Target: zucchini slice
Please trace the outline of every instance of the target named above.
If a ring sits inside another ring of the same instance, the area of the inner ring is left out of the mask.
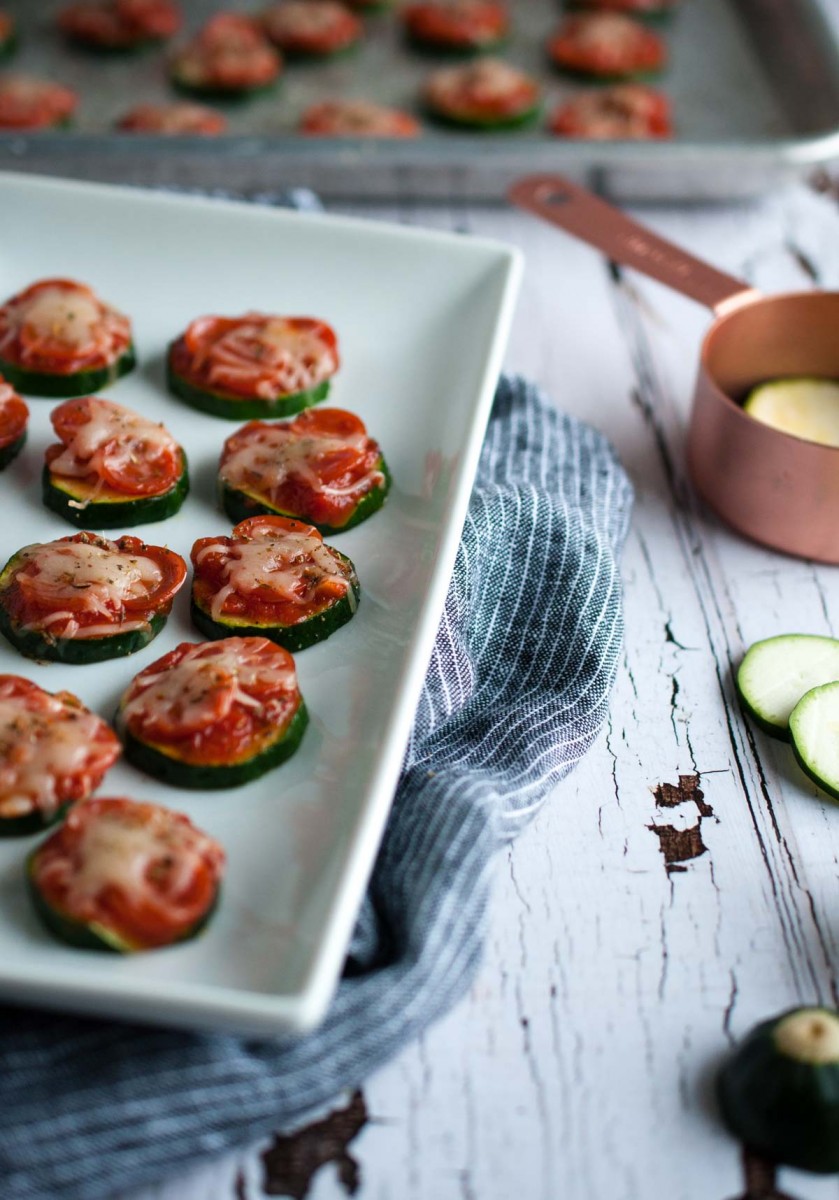
[[[203,390],[176,373],[172,368],[171,361],[167,358],[167,383],[171,392],[193,408],[218,417],[235,420],[243,420],[266,417],[290,417],[325,400],[330,392],[330,380],[324,380],[313,388],[271,400],[252,400],[218,392]]]
[[[115,492],[106,493],[83,480],[54,477],[48,466],[44,467],[42,477],[43,499],[45,506],[64,518],[79,529],[114,529],[166,520],[179,511],[189,491],[189,477],[187,461],[183,454],[183,469],[175,485],[160,495],[144,495],[129,499]],[[90,498],[98,492],[98,499]]]
[[[793,1009],[755,1027],[723,1067],[717,1081],[718,1097],[725,1125],[743,1144],[774,1161],[815,1173],[839,1173],[839,1014],[832,1010],[816,1007]]]
[[[384,477],[382,482],[363,496],[346,522],[338,527],[313,520],[310,514],[303,512],[292,512],[272,506],[263,497],[233,488],[223,480],[219,480],[219,501],[221,507],[235,525],[250,517],[262,514],[277,515],[310,522],[325,536],[334,535],[354,527],[366,520],[383,506],[392,482],[392,478],[384,458],[380,458],[376,468]]]
[[[818,686],[839,679],[839,640],[824,636],[797,634],[788,634],[759,641],[749,648],[736,674],[736,686],[741,705],[749,717],[766,733],[783,740],[790,740],[790,715],[805,693]]]
[[[0,471],[8,466],[21,451],[26,441],[27,435],[25,431],[19,438],[3,447],[0,447]]]
[[[26,394],[54,398],[69,398],[87,395],[107,387],[132,370],[137,363],[133,344],[121,356],[108,366],[72,374],[62,374],[28,370],[0,358],[0,372],[13,387]]]
[[[299,747],[309,719],[305,703],[301,698],[297,708],[289,723],[278,731],[277,735],[267,747],[250,757],[230,763],[191,763],[178,756],[172,747],[142,741],[124,728],[118,713],[117,726],[123,737],[125,759],[141,770],[173,786],[194,790],[211,790],[231,788],[253,781],[289,759]]]
[[[744,411],[754,418],[783,432],[802,439],[824,445],[839,447],[839,381],[825,379],[801,377],[775,380],[758,386],[750,392],[743,405]]]
[[[839,680],[813,688],[801,698],[793,710],[789,720],[789,727],[794,754],[804,772],[814,781],[819,788],[835,799],[839,800]]]
[[[146,628],[105,637],[87,638],[48,638],[43,633],[32,630],[23,630],[13,624],[4,607],[0,606],[0,631],[21,654],[31,659],[61,662],[74,665],[85,665],[130,655],[142,649],[152,641],[166,624],[167,616],[160,614],[151,615]]]

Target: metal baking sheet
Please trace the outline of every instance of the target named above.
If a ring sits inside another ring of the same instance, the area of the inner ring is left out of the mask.
[[[4,7],[19,20],[22,45],[11,68],[59,80],[78,90],[83,100],[72,130],[31,135],[0,134],[0,165],[77,177],[165,185],[230,188],[245,193],[306,184],[333,198],[391,199],[396,197],[500,199],[509,183],[523,172],[555,169],[593,181],[620,199],[742,199],[839,157],[839,51],[814,0],[683,0],[679,12],[662,29],[670,48],[670,68],[661,83],[675,106],[676,136],[670,143],[581,143],[554,139],[539,129],[498,134],[464,135],[429,125],[421,139],[409,142],[352,142],[302,138],[295,133],[301,111],[318,98],[355,95],[416,110],[422,81],[436,63],[405,48],[394,11],[368,18],[368,39],[355,52],[331,62],[289,66],[278,90],[246,103],[226,106],[231,132],[220,139],[179,139],[113,134],[113,120],[135,103],[173,98],[166,76],[166,49],[110,58],[70,48],[56,33],[54,20],[60,1],[5,0]],[[548,109],[578,88],[552,71],[544,53],[545,38],[558,22],[554,0],[514,0],[515,31],[504,57],[543,79]],[[254,5],[185,0],[190,30],[220,8],[253,11]]]

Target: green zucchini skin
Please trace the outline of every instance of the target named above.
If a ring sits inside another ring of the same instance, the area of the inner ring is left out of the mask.
[[[670,23],[675,15],[678,5],[672,5],[654,9],[628,12],[625,14],[633,19],[647,24],[658,25],[666,25]],[[594,13],[599,11],[578,0],[566,0],[565,8],[575,13]]]
[[[151,642],[165,626],[167,618],[161,614],[155,614],[150,618],[147,630],[135,630],[125,633],[88,639],[70,638],[50,638],[37,631],[24,631],[14,626],[2,604],[2,593],[0,593],[0,631],[13,646],[24,656],[31,659],[52,661],[75,665],[91,664],[130,655],[142,649]]]
[[[191,619],[195,628],[211,641],[233,636],[257,636],[267,638],[292,653],[296,653],[328,638],[339,628],[350,621],[354,615],[360,600],[360,588],[355,577],[350,585],[354,596],[354,604],[344,595],[327,608],[304,621],[292,626],[249,624],[233,620],[228,623],[216,620],[192,598],[190,611]]]
[[[284,733],[266,749],[248,760],[232,764],[190,764],[167,754],[137,738],[126,729],[122,729],[125,759],[141,770],[171,785],[192,790],[213,790],[235,787],[253,781],[289,759],[299,747],[309,720],[307,708],[301,696],[298,707]],[[118,727],[122,724],[118,715]]]
[[[652,70],[646,70],[612,73],[601,73],[584,69],[561,65],[550,59],[551,66],[555,72],[572,79],[591,84],[651,83],[659,82],[666,73],[666,68],[662,67]]]
[[[187,461],[184,455],[182,473],[175,485],[166,492],[156,496],[144,496],[124,501],[92,502],[80,509],[69,503],[77,498],[71,492],[54,484],[49,467],[45,465],[42,476],[43,501],[46,507],[64,518],[79,529],[120,529],[131,526],[165,520],[179,511],[189,491],[189,477]]]
[[[36,809],[29,813],[21,816],[10,818],[0,818],[0,838],[8,838],[28,836],[38,833],[61,821],[73,803],[72,801],[58,807],[53,814],[46,816],[41,810]]]
[[[19,46],[19,39],[17,31],[13,31],[5,41],[0,41],[0,62],[6,62],[15,55]]]
[[[65,375],[35,371],[19,367],[0,358],[0,372],[15,389],[26,394],[52,398],[69,398],[86,395],[99,391],[133,370],[136,364],[136,354],[132,344],[118,359],[106,367]]]
[[[424,39],[406,31],[404,37],[405,44],[413,52],[428,58],[437,58],[450,60],[475,58],[483,54],[492,54],[502,51],[510,42],[510,36],[506,36],[474,45],[460,45]]]
[[[383,483],[363,496],[347,522],[339,526],[318,523],[305,513],[291,512],[274,507],[230,486],[224,480],[219,480],[219,499],[221,507],[235,525],[250,517],[263,514],[284,516],[292,519],[305,521],[317,528],[325,536],[337,534],[355,527],[370,517],[383,506],[392,483],[392,477],[385,461],[382,457],[376,467],[384,476]]]
[[[839,1173],[839,1063],[816,1064],[799,1061],[781,1052],[774,1040],[775,1029],[785,1019],[800,1010],[792,1009],[754,1028],[723,1067],[717,1079],[717,1094],[723,1118],[730,1131],[748,1147],[775,1161],[815,1173]]]
[[[27,435],[26,430],[24,433],[15,441],[0,449],[0,471],[8,466],[21,451],[26,441]]]
[[[504,119],[493,119],[483,120],[475,118],[470,119],[442,113],[431,107],[426,105],[426,115],[437,124],[455,129],[465,129],[478,132],[504,132],[524,128],[536,123],[543,113],[543,106],[541,102],[522,113],[514,115]]]
[[[277,397],[271,400],[253,400],[237,398],[231,395],[203,390],[192,384],[183,377],[175,373],[167,355],[167,384],[172,393],[191,407],[215,416],[238,421],[268,417],[282,418],[292,416],[325,400],[330,390],[330,380],[324,380],[314,388],[297,393]]]
[[[275,91],[279,88],[280,82],[278,78],[268,83],[248,88],[236,89],[222,88],[215,86],[203,86],[186,83],[173,73],[170,77],[170,81],[174,89],[182,95],[201,100],[222,103],[241,104],[261,95],[266,95]]]
[[[114,931],[101,924],[80,922],[65,915],[48,904],[34,882],[34,868],[38,847],[27,856],[25,870],[27,888],[36,913],[50,933],[59,940],[76,948],[122,954],[141,953],[145,948],[135,946],[127,942]],[[193,925],[170,944],[176,945],[195,938],[205,929],[219,904],[221,888],[219,888],[210,907]]]

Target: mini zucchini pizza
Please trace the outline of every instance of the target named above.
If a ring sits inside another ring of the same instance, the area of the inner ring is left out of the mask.
[[[360,590],[354,565],[346,556],[323,542],[322,535],[312,526],[280,516],[256,516],[239,523],[229,536],[199,539],[190,552],[194,570],[191,614],[195,627],[212,640],[233,634],[264,636],[295,653],[329,637],[333,632],[352,618],[359,604]]]
[[[419,3],[412,3],[402,10],[402,19],[408,40],[417,47],[444,53],[470,53],[497,49],[504,43],[511,29],[506,5],[495,0],[425,0]]]
[[[115,542],[85,531],[68,537],[24,547],[11,558],[0,574],[0,631],[23,654],[31,658],[85,664],[128,655],[146,646],[165,625],[175,595],[186,579],[185,561],[170,549],[146,544],[136,537],[124,536]]]
[[[213,316],[198,317],[170,346],[167,358],[168,385],[173,393],[196,409],[230,419],[270,416],[290,416],[325,399],[340,361],[336,333],[326,322],[314,318],[282,316],[252,312],[236,318]]]
[[[673,134],[669,100],[661,93],[641,84],[623,84],[583,93],[558,107],[552,115],[549,125],[551,132],[562,137],[601,140],[619,140],[667,138]]]
[[[679,0],[568,0],[567,7],[589,12],[595,12],[618,13],[643,19],[657,20],[670,16],[678,6]]]
[[[0,60],[3,60],[11,56],[15,51],[17,44],[16,26],[13,18],[7,12],[0,10]]]
[[[65,279],[45,279],[35,283],[8,299],[0,308],[0,370],[10,383],[24,393],[54,397],[76,396],[101,389],[133,369],[135,362],[130,319],[101,301],[89,286]]]
[[[463,66],[444,68],[434,72],[426,82],[424,93],[426,107],[434,118],[445,123],[480,130],[501,130],[521,126],[535,119],[541,108],[541,91],[538,81],[499,59],[483,59]]]
[[[116,123],[116,128],[122,132],[150,134],[168,136],[219,136],[227,130],[228,122],[223,114],[211,108],[195,103],[184,102],[168,104],[142,104],[130,110]]]
[[[110,401],[92,396],[64,402],[51,412],[51,422],[60,442],[47,448],[43,479],[43,499],[46,506],[77,526],[108,529],[160,521],[178,512],[189,489],[186,455],[165,427]]]
[[[287,760],[297,750],[308,722],[307,710],[298,687],[294,661],[290,653],[265,637],[233,637],[201,644],[183,643],[135,676],[121,701],[116,723],[124,739],[125,757],[140,769],[175,786],[201,790],[233,787],[252,781]]]
[[[107,724],[68,692],[49,693],[23,677],[12,675],[0,675],[0,836],[20,836],[39,831],[58,818],[68,806],[89,796],[121,753],[120,742]]]
[[[259,514],[284,516],[310,523],[324,534],[334,534],[358,525],[383,506],[390,484],[390,475],[379,445],[368,436],[363,422],[352,413],[332,408],[305,411],[288,423],[249,422],[225,441],[219,469],[219,488],[222,507],[234,523]]]
[[[58,28],[70,41],[87,49],[108,52],[126,52],[140,49],[173,36],[181,26],[182,16],[178,5],[171,0],[81,0],[68,5],[58,13]]]
[[[243,98],[272,86],[280,76],[283,61],[276,49],[270,44],[256,20],[234,13],[220,13],[210,19],[194,39],[175,55],[170,66],[170,79],[177,89],[197,96],[222,100]]]
[[[62,825],[27,856],[26,881],[36,911],[49,931],[60,940],[80,948],[131,953],[161,948],[192,939],[206,926],[218,903],[226,855],[217,841],[193,825],[185,815],[152,803],[110,797],[92,799],[73,808]]]
[[[79,97],[74,91],[57,83],[27,75],[16,74],[0,77],[0,131],[7,130],[31,131],[62,126],[69,123],[78,105]]]
[[[26,439],[29,414],[26,404],[10,385],[0,375],[0,471],[15,458],[22,448]]]
[[[667,52],[662,39],[638,22],[625,15],[610,13],[588,13],[567,17],[548,43],[548,54],[554,64],[565,72],[601,81],[641,79],[657,75],[666,64]]]
[[[412,138],[420,135],[421,129],[419,122],[411,115],[403,111],[358,99],[336,99],[317,103],[309,107],[303,114],[299,127],[302,134],[310,136],[345,138]]]
[[[355,46],[363,36],[363,26],[359,18],[336,0],[282,0],[262,13],[263,28],[270,40],[287,56],[298,58],[322,58],[341,53]]]

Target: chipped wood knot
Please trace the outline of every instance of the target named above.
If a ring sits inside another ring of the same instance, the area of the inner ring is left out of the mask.
[[[646,827],[657,836],[668,874],[681,873],[688,869],[682,864],[706,854],[707,848],[702,839],[701,830],[702,819],[713,816],[713,808],[704,801],[704,794],[700,787],[700,774],[679,775],[678,784],[664,782],[657,785],[653,790],[657,810],[678,808],[686,804],[694,805],[698,813],[697,824],[682,828],[678,828],[672,824],[651,824]]]
[[[326,1117],[290,1135],[276,1135],[271,1145],[261,1156],[264,1172],[263,1187],[265,1195],[289,1197],[293,1200],[306,1200],[314,1177],[323,1166],[334,1162],[339,1180],[348,1195],[355,1195],[360,1185],[360,1173],[358,1161],[349,1153],[349,1146],[368,1122],[367,1106],[362,1091],[356,1090],[346,1107],[334,1110]]]

